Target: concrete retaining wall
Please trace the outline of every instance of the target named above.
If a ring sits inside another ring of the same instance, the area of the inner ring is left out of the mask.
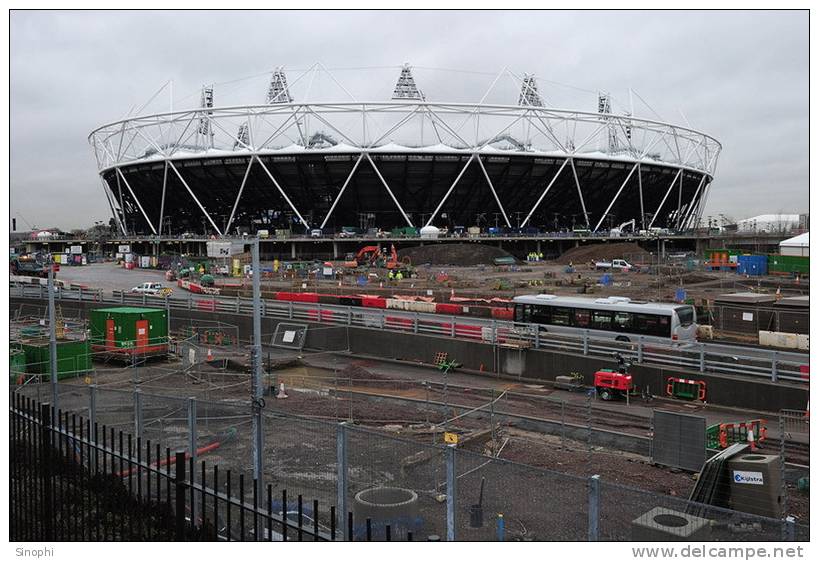
[[[350,353],[431,365],[437,352],[446,352],[450,358],[462,364],[464,369],[491,374],[499,371],[505,377],[551,382],[556,376],[579,372],[585,375],[588,381],[596,369],[616,367],[616,360],[536,349],[517,349],[498,347],[483,342],[461,340],[438,336],[395,332],[373,329],[323,324],[311,324],[305,347],[309,349],[343,351],[349,349]],[[672,376],[704,380],[707,384],[707,402],[717,405],[777,413],[781,409],[804,409],[808,401],[808,386],[783,382],[773,383],[766,380],[689,372],[675,369],[634,364],[630,371],[639,387],[647,385],[655,395],[664,395],[667,378]],[[218,316],[209,312],[173,309],[170,313],[172,329],[177,330],[192,320],[209,321],[220,320],[238,327],[240,339],[250,339],[252,330],[252,317],[223,313]],[[111,305],[90,302],[60,301],[63,311],[78,310],[84,316],[88,310]],[[278,323],[302,323],[297,321],[262,318],[263,343],[268,343]],[[44,304],[39,300],[14,297],[10,301],[11,310],[20,304]]]

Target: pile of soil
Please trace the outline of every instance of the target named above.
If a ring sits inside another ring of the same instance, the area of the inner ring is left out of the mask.
[[[500,248],[477,243],[458,243],[454,244],[444,243],[431,243],[426,245],[406,248],[401,249],[398,253],[400,260],[408,257],[412,265],[430,264],[435,265],[470,266],[483,264],[490,265],[494,264],[494,259],[504,257],[513,257],[510,253]]]
[[[560,264],[568,264],[571,262],[577,264],[593,261],[607,260],[623,258],[629,259],[633,262],[651,262],[651,257],[650,253],[642,249],[638,244],[634,243],[622,242],[624,243],[598,243],[583,245],[569,249],[554,261]]]

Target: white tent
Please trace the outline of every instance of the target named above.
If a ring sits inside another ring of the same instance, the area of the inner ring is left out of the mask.
[[[766,232],[787,232],[794,228],[798,227],[799,221],[799,214],[765,214],[737,221],[737,230],[743,232],[751,231]]]
[[[809,256],[809,232],[807,232],[781,242],[779,243],[780,255],[793,256]]]

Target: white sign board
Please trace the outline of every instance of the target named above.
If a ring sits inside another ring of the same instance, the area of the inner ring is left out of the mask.
[[[244,249],[244,244],[228,241],[209,241],[207,244],[207,256],[212,258],[229,257],[243,253]]]
[[[70,253],[74,255],[79,255],[83,253],[83,249],[81,245],[74,245],[70,246]]]
[[[762,472],[733,470],[733,482],[739,484],[763,485],[764,481]]]
[[[742,319],[745,321],[753,321],[753,313],[745,312],[743,312],[742,315]]]
[[[292,343],[295,339],[296,331],[292,331],[288,330],[284,334],[282,339],[284,343]]]
[[[117,253],[125,254],[130,253],[131,253],[131,250],[130,245],[119,245],[118,248]]]

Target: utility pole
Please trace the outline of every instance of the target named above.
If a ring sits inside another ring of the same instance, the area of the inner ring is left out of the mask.
[[[56,424],[56,416],[59,409],[58,397],[57,372],[57,355],[56,332],[54,290],[54,267],[53,256],[49,252],[48,281],[47,279],[48,301],[49,333],[50,380],[52,395],[52,424]]]
[[[263,399],[261,349],[261,301],[259,240],[257,236],[253,241],[251,246],[252,262],[253,314],[253,341],[251,353],[252,372],[251,379],[252,425],[253,447],[254,477],[257,487],[258,496],[262,496],[261,492],[263,488],[263,453],[264,445],[262,415]]]

